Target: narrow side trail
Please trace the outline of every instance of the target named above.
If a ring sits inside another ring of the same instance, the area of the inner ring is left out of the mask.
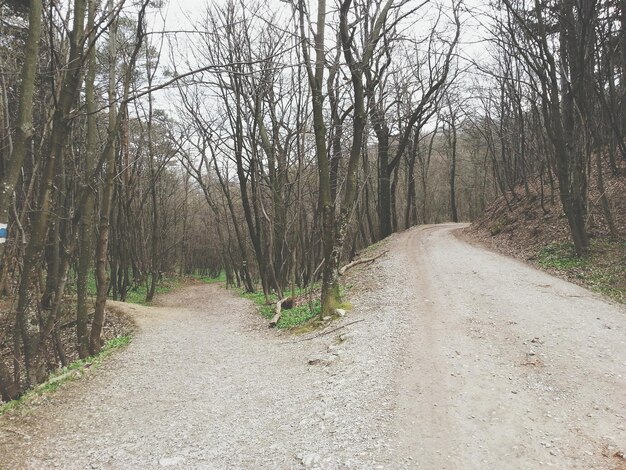
[[[0,469],[132,469],[173,468],[229,469],[378,468],[387,448],[386,435],[392,424],[392,402],[383,403],[391,393],[394,363],[386,358],[394,352],[395,333],[367,342],[379,321],[360,322],[358,333],[347,327],[334,334],[308,340],[267,329],[267,322],[256,313],[251,303],[216,285],[197,285],[163,297],[155,308],[115,303],[137,319],[139,330],[130,345],[94,373],[48,396],[45,404],[36,407],[23,417],[0,418]],[[357,336],[338,346],[338,334],[351,332]],[[313,356],[332,361],[330,365],[308,365]]]
[[[467,244],[453,236],[454,226],[433,226],[411,231],[398,240],[400,247],[393,254],[405,260],[405,271],[401,277],[413,293],[406,304],[413,313],[411,332],[406,351],[405,368],[399,374],[397,429],[400,446],[397,456],[403,458],[405,468],[446,469],[534,469],[551,467],[565,469],[626,468],[622,455],[626,450],[626,310],[586,290],[536,270],[523,263]]]
[[[464,243],[452,233],[459,225],[419,227],[391,237],[374,250],[390,252],[371,265],[354,268],[345,275],[354,309],[329,334],[297,336],[270,330],[250,303],[215,285],[192,286],[161,298],[158,307],[118,305],[134,316],[140,329],[131,344],[92,374],[61,389],[24,415],[0,418],[0,469],[158,469],[163,467],[186,469],[516,469],[609,469],[624,468],[618,453],[626,450],[626,311],[583,289],[540,272],[519,262]]]

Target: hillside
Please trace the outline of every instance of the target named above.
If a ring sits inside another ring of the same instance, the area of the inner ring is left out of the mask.
[[[612,239],[603,210],[595,172],[591,175],[589,187],[589,203],[588,228],[591,241],[591,250],[587,256],[579,258],[575,256],[569,235],[567,222],[558,196],[558,187],[552,188],[547,183],[542,187],[537,179],[529,187],[529,193],[522,187],[517,187],[515,193],[498,199],[488,207],[483,215],[464,231],[464,236],[471,241],[482,243],[495,250],[530,262],[534,265],[567,279],[602,293],[622,303],[626,302],[626,198],[626,169],[620,168],[617,176],[607,172],[604,176],[606,193],[620,239]]]

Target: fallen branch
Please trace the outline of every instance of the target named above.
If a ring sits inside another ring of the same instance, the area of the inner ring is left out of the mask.
[[[279,320],[280,320],[281,316],[282,306],[283,302],[284,302],[290,298],[288,297],[282,299],[276,303],[276,312],[274,316],[271,320],[269,326],[272,327],[276,327]]]
[[[288,341],[280,344],[292,344],[310,340],[324,336],[332,333],[351,325],[364,321],[366,319],[360,319],[348,323],[344,325],[337,327],[327,331],[323,331],[313,336],[308,337],[293,341]]]
[[[353,267],[361,264],[368,263],[372,262],[381,257],[387,253],[388,253],[388,249],[384,251],[375,257],[356,260],[351,262],[339,269],[339,272],[338,272],[340,276],[344,274],[347,270],[352,268]]]

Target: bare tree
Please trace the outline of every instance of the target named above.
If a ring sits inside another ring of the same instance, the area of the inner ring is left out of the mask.
[[[589,81],[588,63],[585,58],[593,38],[592,34],[596,8],[594,1],[580,6],[571,1],[562,2],[554,9],[543,8],[537,1],[532,9],[526,11],[521,4],[514,4],[508,0],[503,1],[512,18],[508,24],[507,45],[523,58],[540,101],[543,120],[552,149],[559,182],[561,200],[569,225],[571,234],[577,253],[582,254],[588,250],[589,241],[585,224],[587,211],[587,164],[589,156],[584,143],[589,137],[587,130],[587,93]],[[555,36],[559,44],[559,53],[551,46]]]

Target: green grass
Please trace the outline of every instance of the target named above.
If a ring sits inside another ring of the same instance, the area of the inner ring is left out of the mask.
[[[76,360],[65,367],[59,369],[51,374],[47,381],[27,392],[18,399],[0,405],[0,416],[11,410],[18,410],[33,403],[40,396],[54,392],[67,382],[73,381],[81,377],[90,370],[98,367],[115,351],[129,344],[131,339],[130,335],[125,335],[109,340],[103,347],[99,354],[83,359]]]
[[[178,277],[163,277],[158,283],[155,290],[155,295],[168,293],[178,288],[182,285],[182,279]],[[130,289],[127,294],[126,302],[135,304],[146,305],[147,286],[144,284],[140,285]]]
[[[226,281],[226,275],[224,271],[223,271],[216,277],[211,277],[206,275],[194,274],[190,276],[191,278],[208,284],[219,283],[225,283]]]
[[[490,235],[495,236],[501,233],[504,225],[501,220],[497,220],[490,228]]]
[[[539,252],[537,259],[539,265],[566,275],[569,278],[575,278],[582,284],[619,302],[626,303],[626,246],[625,242],[619,242],[603,239],[592,240],[589,253],[582,257],[576,256],[572,243],[554,243],[544,246]]]
[[[147,305],[146,301],[146,297],[148,289],[146,284],[144,283],[140,285],[132,287],[128,290],[125,302],[142,305]],[[158,283],[154,294],[163,294],[168,293],[181,286],[183,279],[177,276],[172,276],[170,277],[164,276]],[[88,277],[87,286],[88,295],[95,296],[97,292],[96,285],[96,281],[92,272]]]
[[[302,325],[318,315],[321,309],[321,305],[318,296],[316,295],[309,298],[307,302],[289,309],[282,309],[281,316],[276,328],[287,329]],[[241,296],[252,301],[256,304],[261,315],[266,319],[271,320],[275,313],[275,304],[280,299],[274,294],[269,295],[269,305],[262,292],[248,293],[240,291]],[[297,298],[306,297],[311,288],[307,289],[296,288],[292,295]]]
[[[564,271],[585,267],[589,262],[589,257],[579,257],[577,256],[571,243],[552,243],[541,248],[541,249],[537,258],[538,262],[542,267]]]

